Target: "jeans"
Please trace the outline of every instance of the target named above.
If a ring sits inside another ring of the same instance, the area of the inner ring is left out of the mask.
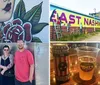
[[[0,76],[0,85],[15,85],[14,78],[15,77],[9,77],[1,75]]]
[[[32,83],[30,81],[26,82],[21,82],[16,79],[15,80],[15,85],[32,85]]]
[[[32,85],[36,85],[35,82],[35,80],[33,80],[32,83]]]

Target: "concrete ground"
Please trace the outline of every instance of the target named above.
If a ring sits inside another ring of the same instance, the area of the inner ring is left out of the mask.
[[[96,35],[86,39],[85,39],[81,41],[100,41],[100,33]]]

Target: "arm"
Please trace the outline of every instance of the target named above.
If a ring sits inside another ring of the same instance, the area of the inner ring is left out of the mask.
[[[3,56],[0,56],[0,69],[4,69],[5,67],[6,66],[2,66],[1,63],[1,57]]]
[[[34,64],[33,64],[31,65],[30,66],[30,70],[29,81],[32,83],[34,71]]]
[[[7,66],[2,66],[2,65],[0,66],[4,69],[1,71],[2,76],[5,72],[6,71],[12,67],[13,65],[13,56],[11,55],[9,56],[10,62],[11,63]]]
[[[10,69],[13,65],[13,55],[11,55],[9,56],[10,62],[10,63],[7,67],[7,69]]]
[[[33,55],[29,50],[28,52],[28,56],[27,56],[28,58],[28,62],[30,67],[29,80],[31,83],[32,83],[34,71],[34,59]]]
[[[0,68],[3,69],[6,67],[1,65],[0,64]]]

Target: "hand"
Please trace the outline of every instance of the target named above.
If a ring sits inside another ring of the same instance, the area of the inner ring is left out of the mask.
[[[5,70],[2,70],[1,73],[3,76],[5,72]]]
[[[7,69],[7,67],[5,66],[3,66],[3,70],[6,71]]]
[[[0,68],[2,68],[2,65],[0,65]]]
[[[1,72],[2,75],[4,75],[4,74],[7,69],[8,68],[4,66],[2,71]]]
[[[32,83],[32,78],[29,78],[30,83]]]
[[[0,65],[0,68],[4,70],[1,71],[1,73],[3,76],[4,74],[7,69],[7,67],[5,66]]]
[[[6,67],[1,65],[0,64],[0,68],[4,69]]]

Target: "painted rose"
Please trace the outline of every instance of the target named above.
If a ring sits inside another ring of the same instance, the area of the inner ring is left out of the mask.
[[[26,41],[27,42],[31,42],[32,38],[31,30],[32,26],[31,23],[27,22],[23,23],[21,19],[17,18],[18,19],[15,19],[11,22],[13,23],[9,23],[4,26],[3,35],[4,33],[3,38],[3,42],[17,42],[18,39],[21,39]]]

